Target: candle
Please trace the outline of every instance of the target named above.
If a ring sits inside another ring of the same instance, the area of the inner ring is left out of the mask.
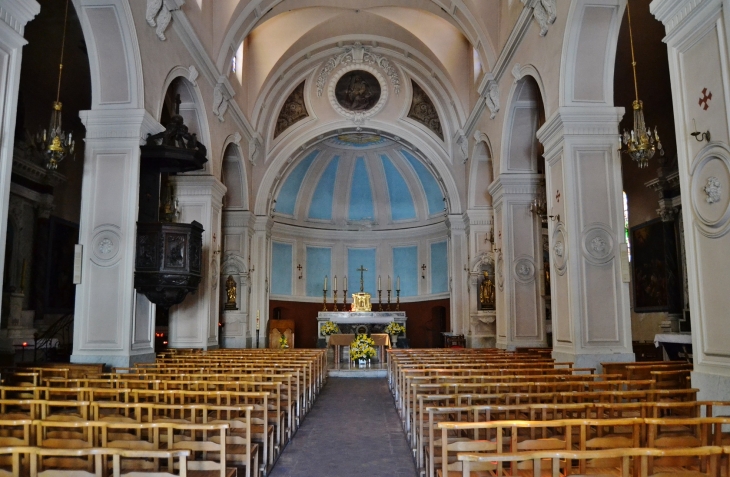
[[[398,275],[397,280],[396,290],[399,291],[400,291],[400,278]]]
[[[348,289],[347,280],[347,276],[345,276],[344,279],[344,285],[343,289],[346,290]]]
[[[257,331],[260,330],[260,312],[261,311],[257,310],[256,325],[256,329]]]
[[[326,275],[324,279],[324,283],[323,290],[326,291],[327,289],[327,282],[328,278]]]
[[[333,290],[337,290],[337,276],[334,276],[333,286]]]
[[[378,290],[382,290],[381,283],[381,278],[382,277],[378,276]]]
[[[388,276],[388,290],[390,291],[392,289],[391,284],[391,278],[392,277]]]

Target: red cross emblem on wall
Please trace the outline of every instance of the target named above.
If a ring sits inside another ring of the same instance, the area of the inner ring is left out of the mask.
[[[699,102],[698,103],[701,108],[706,111],[709,107],[709,103],[712,98],[712,93],[706,88],[705,87],[702,91],[702,97],[699,98]]]

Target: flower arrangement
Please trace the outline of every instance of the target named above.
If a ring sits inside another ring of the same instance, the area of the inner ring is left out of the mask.
[[[374,347],[375,343],[373,339],[364,334],[359,334],[350,345],[350,359],[353,360],[369,359],[375,357],[376,352]]]
[[[340,330],[337,324],[331,321],[329,321],[324,323],[321,327],[321,333],[326,336],[331,336],[329,335],[340,333]]]
[[[387,334],[394,335],[399,335],[404,333],[405,331],[405,326],[395,322],[391,322],[386,326],[385,331]]]
[[[285,335],[282,334],[279,339],[279,347],[282,349],[288,349],[289,347],[288,341]]]

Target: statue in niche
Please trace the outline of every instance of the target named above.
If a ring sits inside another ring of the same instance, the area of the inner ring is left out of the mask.
[[[225,305],[225,310],[237,310],[236,304],[237,288],[236,283],[232,275],[229,275],[225,283],[226,287],[227,301]]]
[[[488,271],[484,271],[483,274],[484,277],[480,285],[479,294],[480,305],[481,309],[486,310],[495,310],[495,289],[493,281],[489,277]]]
[[[367,111],[374,107],[379,101],[381,94],[381,89],[379,81],[370,72],[359,70],[348,72],[339,79],[335,88],[335,96],[339,104],[348,111]]]

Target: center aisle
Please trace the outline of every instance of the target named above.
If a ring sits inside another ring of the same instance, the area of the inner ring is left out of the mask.
[[[386,379],[354,378],[329,378],[311,410],[292,441],[288,444],[271,473],[269,477],[347,477],[361,475],[373,477],[416,477],[418,474],[388,387]]]

